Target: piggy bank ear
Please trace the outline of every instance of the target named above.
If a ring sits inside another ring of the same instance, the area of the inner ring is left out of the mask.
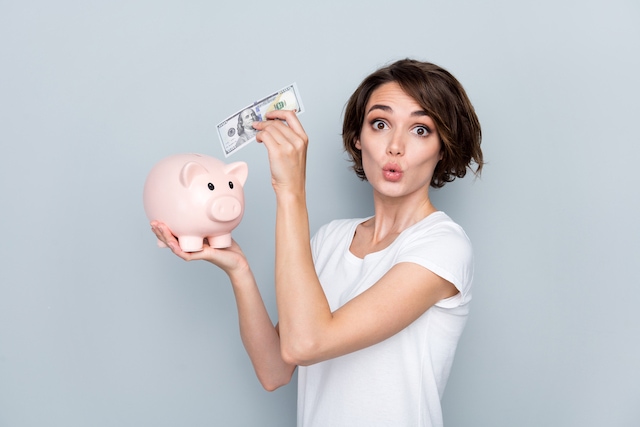
[[[235,162],[225,166],[224,171],[225,173],[235,177],[239,180],[241,185],[244,185],[247,179],[248,175],[248,165],[244,162]]]
[[[208,171],[200,164],[196,162],[190,161],[185,164],[180,172],[179,179],[181,184],[185,187],[189,187],[193,181],[195,177],[200,176],[198,175],[208,174]]]

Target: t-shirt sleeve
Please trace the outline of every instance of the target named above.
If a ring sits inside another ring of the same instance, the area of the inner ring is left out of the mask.
[[[326,225],[325,225],[319,229],[312,237],[310,243],[311,245],[312,257],[314,261],[315,262],[317,258],[319,250],[321,246],[320,242],[322,241],[322,237],[324,230],[325,227],[326,229]]]
[[[471,298],[471,286],[473,278],[473,252],[471,244],[463,229],[453,221],[436,225],[430,229],[414,233],[403,246],[397,258],[397,262],[411,262],[423,266],[439,276],[450,282],[458,289],[459,293],[452,297],[439,301],[436,305],[443,308],[452,308],[468,303]]]
[[[331,222],[321,226],[318,230],[312,237],[310,242],[311,246],[312,256],[314,263],[318,260],[319,255],[325,243],[326,237],[330,229],[335,227],[335,223]]]

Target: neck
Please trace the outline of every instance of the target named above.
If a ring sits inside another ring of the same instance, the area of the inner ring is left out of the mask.
[[[396,235],[425,218],[429,215],[437,210],[432,204],[427,194],[418,198],[414,197],[400,200],[392,198],[374,197],[374,204],[375,214],[368,224],[373,227],[373,237],[374,241],[381,241],[391,235]]]

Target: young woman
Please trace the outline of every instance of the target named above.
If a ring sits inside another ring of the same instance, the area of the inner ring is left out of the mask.
[[[481,129],[473,108],[461,85],[451,74],[436,65],[407,59],[386,66],[365,79],[349,100],[344,116],[343,139],[357,175],[372,184],[374,209],[372,217],[332,221],[310,238],[305,192],[307,135],[293,111],[269,112],[266,121],[254,123],[258,140],[267,148],[277,205],[275,286],[279,323],[274,327],[266,311],[250,268],[238,245],[220,251],[209,247],[199,253],[183,253],[169,228],[153,220],[152,229],[177,255],[186,260],[205,259],[227,272],[236,296],[242,340],[262,385],[270,391],[288,382],[297,366],[299,370],[298,426],[442,426],[440,401],[469,308],[474,262],[470,243],[462,228],[431,204],[429,190],[463,176],[474,162],[478,174],[482,168]]]

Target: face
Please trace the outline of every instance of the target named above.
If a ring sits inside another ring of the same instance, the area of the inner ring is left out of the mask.
[[[243,111],[239,114],[243,123],[243,127],[244,129],[254,131],[253,127],[252,129],[252,124],[257,118],[255,114],[252,109],[248,109]]]
[[[367,179],[379,195],[394,197],[426,196],[436,164],[442,157],[440,139],[433,121],[413,98],[406,94],[397,83],[391,82],[380,86],[371,95],[366,107],[363,125],[360,136],[355,145],[362,153],[362,163]]]

